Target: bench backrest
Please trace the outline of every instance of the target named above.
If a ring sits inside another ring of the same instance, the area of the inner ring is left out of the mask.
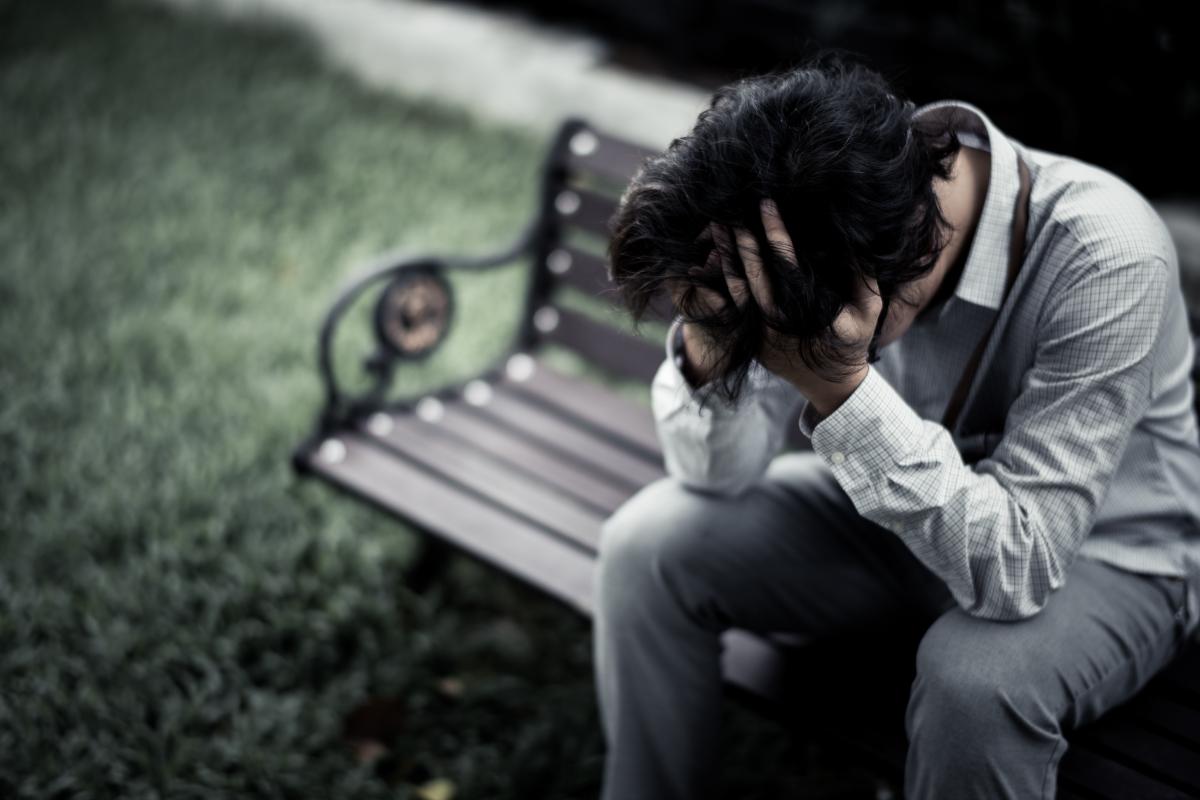
[[[634,333],[604,319],[627,320],[629,315],[619,307],[604,252],[612,233],[609,226],[621,194],[645,159],[656,152],[602,133],[579,118],[570,118],[560,128],[543,165],[540,226],[535,235],[535,268],[527,304],[526,341],[532,345],[548,341],[575,351],[616,376],[649,382],[663,358],[662,339]],[[584,314],[564,302],[572,291],[580,293],[606,312],[599,315]],[[672,306],[664,294],[651,308],[651,320],[668,323]]]
[[[604,250],[611,235],[609,224],[622,192],[646,158],[655,155],[655,151],[603,133],[580,118],[569,118],[561,125],[543,165],[542,206],[535,247],[536,267],[527,300],[526,343],[552,342],[569,348],[616,375],[649,383],[664,356],[662,339],[635,335],[563,305],[558,297],[565,286],[606,303],[617,318],[624,313],[617,305],[615,291],[610,282]],[[1195,347],[1192,378],[1200,381],[1200,308],[1188,310]],[[663,294],[651,307],[652,318],[667,324],[673,314],[670,300]],[[1200,391],[1193,397],[1200,416]],[[803,437],[797,431],[793,444]]]

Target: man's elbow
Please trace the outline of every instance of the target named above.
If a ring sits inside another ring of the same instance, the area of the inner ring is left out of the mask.
[[[666,450],[664,465],[666,473],[687,488],[708,494],[733,497],[743,494],[754,484],[763,471],[765,465],[742,465],[737,469],[719,469],[710,451],[706,451],[684,455],[674,450]]]
[[[991,558],[979,564],[979,568],[973,575],[974,598],[958,598],[966,613],[978,618],[1003,622],[1017,622],[1035,617],[1043,611],[1052,595],[1064,585],[1071,556],[1055,551],[1048,543],[1048,538],[1031,522],[1022,537],[1035,543],[1025,560]]]
[[[968,614],[977,618],[1001,622],[1016,622],[1034,617],[1044,609],[1049,596],[1048,592],[1036,593],[1006,593],[991,595],[975,605],[965,609]]]

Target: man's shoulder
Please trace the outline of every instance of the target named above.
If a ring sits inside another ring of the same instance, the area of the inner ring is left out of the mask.
[[[1166,223],[1145,196],[1123,178],[1109,170],[1075,157],[1026,148],[1037,169],[1031,201],[1031,214],[1040,219],[1043,230],[1070,243],[1081,269],[1106,269],[1127,266],[1132,262],[1151,262],[1160,260],[1171,269],[1177,269],[1177,255],[1172,237]]]

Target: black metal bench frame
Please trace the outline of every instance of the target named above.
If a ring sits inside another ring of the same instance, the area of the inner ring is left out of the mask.
[[[539,212],[511,247],[483,259],[386,256],[341,292],[321,325],[318,362],[326,397],[314,431],[292,454],[297,473],[318,477],[408,523],[422,533],[422,548],[406,578],[419,591],[437,578],[451,553],[460,552],[505,571],[590,618],[593,576],[600,525],[612,510],[648,482],[665,474],[650,411],[606,387],[558,372],[537,357],[545,343],[568,347],[613,375],[648,383],[664,357],[661,343],[633,335],[557,303],[555,292],[566,285],[589,296],[612,299],[602,247],[619,194],[651,151],[596,130],[581,118],[570,118],[561,125],[542,164]],[[730,695],[774,719],[820,733],[822,740],[850,748],[900,784],[906,747],[903,718],[920,631],[884,629],[819,643],[731,628],[723,638],[722,668]],[[1173,798],[1200,796],[1200,644],[1191,641],[1183,654],[1127,704],[1068,735],[1071,745],[1058,770],[1060,797]],[[500,359],[473,378],[402,400],[384,400],[396,368],[434,352],[456,320],[453,296],[445,275],[450,270],[484,270],[519,260],[533,264],[520,325]],[[333,333],[344,314],[368,289],[380,292],[375,304],[376,349],[363,364],[373,380],[367,391],[352,395],[339,385],[333,358]],[[808,442],[792,423],[787,448],[808,448]],[[653,311],[665,323],[673,312],[665,297]],[[843,686],[843,692],[810,692],[808,687]],[[878,669],[879,653],[887,653],[888,670]],[[1200,331],[1200,316],[1192,313],[1192,331]]]

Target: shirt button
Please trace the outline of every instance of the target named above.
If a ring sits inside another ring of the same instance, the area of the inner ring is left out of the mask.
[[[830,460],[835,464],[842,464],[845,460],[845,454],[840,451],[835,451],[830,454]]]

